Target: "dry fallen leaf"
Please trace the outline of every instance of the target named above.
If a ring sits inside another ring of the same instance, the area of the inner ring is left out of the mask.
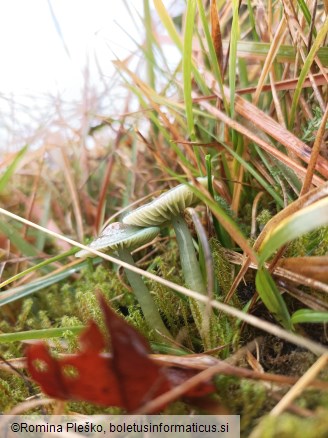
[[[105,325],[111,338],[111,355],[103,353],[106,343],[105,339],[95,322],[91,322],[88,327],[80,336],[80,352],[57,359],[52,357],[46,344],[41,342],[28,346],[26,355],[29,373],[34,381],[40,385],[43,391],[49,396],[63,400],[77,400],[86,401],[105,406],[115,406],[123,408],[129,412],[133,412],[149,401],[168,391],[198,373],[197,370],[174,367],[162,366],[149,357],[150,348],[145,338],[140,334],[123,319],[116,315],[105,302],[104,298],[100,295],[99,300],[104,315]],[[191,397],[201,397],[214,391],[213,384],[205,382],[184,395]]]

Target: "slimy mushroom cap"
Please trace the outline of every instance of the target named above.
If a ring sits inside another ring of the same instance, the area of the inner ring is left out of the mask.
[[[91,248],[97,250],[107,249],[107,253],[121,249],[128,249],[126,250],[131,251],[153,240],[159,233],[160,229],[157,227],[142,228],[125,224],[119,222],[115,222],[107,226],[99,236],[87,246]],[[81,250],[74,255],[77,257],[84,257],[88,256],[91,257],[95,255],[86,250]]]
[[[180,215],[186,208],[196,205],[200,201],[196,194],[192,191],[190,187],[184,184],[181,184],[176,187],[164,193],[150,203],[143,205],[127,214],[123,219],[123,223],[140,227],[160,226],[171,221],[173,217]],[[197,178],[197,181],[205,187],[208,187],[207,177]]]

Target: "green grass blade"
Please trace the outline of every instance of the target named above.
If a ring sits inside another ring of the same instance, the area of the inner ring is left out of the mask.
[[[213,225],[218,239],[222,243],[225,248],[231,248],[232,246],[230,237],[226,231],[220,224],[217,218],[212,214]],[[208,188],[209,192],[214,199],[215,195],[212,182],[212,170],[211,157],[209,154],[205,156],[205,160],[207,173],[208,183]]]
[[[214,134],[208,133],[214,138],[230,153],[248,172],[254,176],[254,177],[273,198],[277,203],[279,205],[284,208],[284,202],[283,200],[263,177],[254,169],[252,165],[251,165],[242,158],[232,149],[230,147],[220,140],[215,136],[212,135]],[[209,131],[204,130],[207,132]],[[202,129],[201,126],[200,129]]]
[[[210,62],[213,72],[218,84],[223,100],[224,107],[227,114],[229,114],[229,107],[225,95],[223,87],[223,80],[219,66],[214,46],[205,12],[202,0],[197,0],[197,4],[199,13],[201,20],[205,36],[208,48],[208,54]]]
[[[276,250],[292,240],[301,236],[304,234],[322,226],[328,225],[328,196],[308,206],[284,219],[267,235],[262,244],[260,250],[260,265],[261,267],[264,263]]]
[[[153,50],[153,35],[152,22],[149,4],[149,0],[143,0],[144,16],[144,23],[146,36],[145,41],[146,46],[145,51],[147,63],[148,82],[151,87],[155,89],[155,77],[154,66],[156,65],[155,58]]]
[[[46,227],[49,217],[51,214],[51,191],[47,191],[44,196],[43,201],[43,205],[42,216],[40,219],[40,225]],[[43,251],[46,240],[46,236],[45,234],[41,232],[37,232],[36,235],[36,241],[35,246],[39,251]]]
[[[261,160],[270,173],[270,174],[275,181],[278,186],[280,183],[279,178],[283,177],[299,195],[301,188],[301,182],[293,171],[293,170],[289,168],[283,163],[276,159],[272,157],[269,158],[269,154],[268,154],[254,143],[254,148],[259,156]],[[292,199],[289,195],[289,199],[292,200]],[[278,205],[281,207],[283,205]]]
[[[234,106],[235,106],[236,77],[237,57],[237,45],[239,38],[240,31],[239,26],[239,0],[232,0],[232,12],[233,14],[232,19],[231,34],[230,45],[229,68],[229,77],[230,99],[230,114],[231,118],[234,118],[235,112]]]
[[[77,335],[81,333],[87,327],[82,325],[74,326],[55,328],[32,330],[14,333],[8,333],[0,334],[0,344],[16,342],[20,342],[28,340],[35,340],[39,339],[42,340],[52,338],[64,337],[66,333],[72,333]],[[189,353],[181,349],[176,348],[156,343],[151,343],[152,349],[160,352],[164,354],[185,355]]]
[[[65,327],[34,330],[32,330],[19,332],[0,334],[0,343],[8,343],[36,339],[45,339],[50,338],[61,337],[67,332],[71,332],[75,334],[79,334],[86,326],[80,325],[78,326]]]
[[[239,40],[237,46],[237,53],[238,57],[242,57],[247,59],[252,56],[260,60],[265,60],[270,49],[270,43],[259,42],[255,41],[247,41]],[[276,55],[275,60],[280,63],[294,63],[295,61],[296,52],[294,47],[290,45],[281,45]],[[324,67],[328,66],[328,47],[322,47],[317,51],[317,55]],[[228,41],[222,40],[223,44],[224,50],[227,50],[228,46]]]
[[[174,23],[164,5],[161,0],[154,0],[154,5],[157,12],[160,18],[170,37],[182,54],[184,55],[185,48],[182,42],[182,39],[175,27]],[[209,94],[208,89],[203,78],[202,77],[198,69],[194,64],[190,57],[192,64],[192,71],[194,75],[195,79],[203,94]],[[195,0],[191,0],[192,4],[196,1]],[[192,23],[192,28],[194,27],[194,23]],[[189,32],[187,28],[185,32]],[[193,4],[190,7],[193,8]],[[189,1],[188,3],[188,8],[189,6]]]
[[[39,254],[39,253],[35,247],[27,242],[22,236],[21,238],[20,232],[17,227],[10,224],[4,221],[0,220],[0,231],[10,240],[12,244],[18,248],[21,253],[26,256],[35,256]]]
[[[247,5],[249,17],[249,20],[251,25],[252,33],[252,37],[254,41],[259,41],[259,37],[256,30],[256,20],[254,14],[253,7],[251,3],[251,0],[247,0]]]
[[[291,319],[293,324],[304,323],[327,323],[328,321],[328,312],[320,311],[309,309],[301,309],[299,310],[298,310],[292,314]]]
[[[161,0],[154,0],[153,2],[156,10],[161,20],[169,35],[173,42],[174,42],[181,52],[183,52],[183,45],[182,40],[179,34],[176,29],[173,21]]]
[[[288,330],[292,330],[292,324],[290,316],[286,304],[269,272],[263,267],[258,270],[256,277],[256,287],[260,297],[263,302],[268,309],[281,324]]]
[[[0,308],[6,304],[13,302],[26,296],[30,295],[35,292],[39,291],[59,282],[67,278],[73,274],[79,271],[84,267],[88,266],[88,261],[83,261],[83,262],[62,272],[44,277],[40,279],[25,285],[10,289],[0,293]],[[92,260],[92,264],[99,263],[100,258]]]
[[[301,9],[306,20],[308,25],[312,24],[311,23],[311,14],[309,10],[307,5],[304,0],[297,0],[297,2]],[[314,28],[314,36],[316,36],[316,32]]]
[[[295,119],[297,106],[302,90],[302,86],[309,72],[314,59],[318,51],[320,46],[326,38],[328,31],[328,16],[319,31],[314,41],[310,51],[307,57],[304,62],[304,64],[300,73],[298,81],[295,90],[290,111],[289,128],[290,129],[293,127]]]
[[[69,256],[73,255],[80,250],[78,249],[80,248],[73,248],[68,251],[59,255],[53,257],[43,261],[38,264],[31,267],[23,271],[22,271],[6,280],[1,283],[0,284],[0,289],[9,284],[19,279],[32,272],[34,272],[49,265],[53,263],[61,260]]]
[[[11,177],[14,173],[16,168],[19,163],[19,162],[25,154],[28,148],[27,144],[26,146],[21,149],[17,154],[13,161],[8,167],[5,171],[0,177],[0,192],[1,194]]]
[[[188,131],[191,141],[196,141],[196,137],[194,120],[192,96],[192,47],[194,24],[195,20],[196,4],[195,0],[189,0],[187,3],[187,7],[185,28],[183,58],[183,88]],[[200,150],[196,147],[193,148],[200,173],[201,173]]]
[[[195,0],[189,0],[187,3],[187,7],[185,29],[184,39],[183,62],[183,73],[184,95],[188,131],[191,141],[195,141],[196,139],[194,122],[193,113],[193,106],[191,94],[192,88],[192,78],[191,74],[192,70],[192,44],[194,25],[196,6]]]

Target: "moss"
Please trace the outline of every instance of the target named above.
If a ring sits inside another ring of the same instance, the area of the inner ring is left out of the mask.
[[[66,405],[66,411],[67,413],[71,412],[78,413],[85,415],[119,415],[125,412],[121,408],[113,407],[107,407],[96,405],[91,403],[83,402],[68,402]]]
[[[223,406],[227,408],[230,413],[236,415],[241,415],[241,433],[248,433],[254,425],[254,420],[264,413],[268,403],[267,392],[263,383],[259,382],[255,382],[248,380],[242,380],[234,377],[222,376],[215,377],[215,383],[217,388],[220,401]]]
[[[255,418],[257,418],[261,412],[266,402],[267,397],[267,393],[264,384],[247,380],[242,380],[240,383],[240,392],[241,406],[243,414],[241,420],[241,430],[244,431],[248,430],[252,424]]]
[[[29,392],[28,387],[22,377],[11,373],[1,372],[0,373],[0,412],[5,412],[10,410],[14,406],[22,402],[31,395]]]
[[[58,284],[22,300],[21,306],[11,305],[0,323],[0,329],[5,332],[13,331],[13,321],[17,320],[16,331],[52,327],[68,327],[62,337],[50,340],[54,354],[77,351],[78,337],[70,331],[69,327],[85,323],[91,318],[103,326],[103,320],[96,297],[96,291],[103,293],[112,306],[143,334],[150,341],[155,340],[154,333],[147,325],[134,295],[121,283],[113,269],[109,269],[106,263],[95,268],[90,266],[81,273],[80,278],[71,283]],[[216,379],[218,401],[233,414],[241,414],[242,436],[248,436],[255,427],[262,427],[262,421],[256,426],[257,419],[269,412],[276,402],[271,400],[263,384],[220,375]],[[177,340],[192,350],[201,351],[202,345],[191,312],[189,299],[155,282],[146,280],[165,323]],[[286,351],[269,339],[265,344],[271,344],[272,354],[261,351],[261,363],[265,365],[267,370],[285,374],[300,375],[305,372],[314,360],[313,356],[301,351]],[[31,392],[22,378],[2,371],[0,377],[0,410],[7,411],[30,396]],[[174,242],[165,247],[159,245],[157,249],[159,256],[154,259],[149,270],[176,283],[182,283],[178,251]],[[227,350],[220,353],[221,357],[226,357],[231,349],[239,343],[239,329],[234,321],[218,312],[215,316],[215,337],[216,345],[229,344]],[[220,300],[231,286],[233,268],[225,258],[224,253],[218,242],[212,238],[211,244],[216,275],[222,294]],[[310,390],[303,393],[297,401],[299,406],[309,409],[328,408],[328,395],[319,391]],[[105,408],[87,403],[69,402],[66,409],[84,414],[123,413],[117,408]],[[202,410],[201,405],[195,408],[188,402],[178,401],[171,404],[165,409],[164,414],[188,414]],[[20,357],[24,354],[20,343],[0,345],[0,353],[6,358]],[[284,426],[287,431],[300,420],[292,415]],[[280,430],[281,425],[273,424],[271,430]],[[234,304],[240,307],[237,296]],[[311,430],[311,426],[304,426],[304,430]],[[34,394],[40,390],[35,386]],[[321,228],[320,233],[328,232]]]
[[[298,438],[326,438],[328,429],[328,419],[327,412],[322,410],[315,414],[309,418],[303,418],[287,413],[282,414],[277,417],[267,416],[261,420],[259,424],[249,437],[254,438],[291,438],[289,437]]]
[[[218,284],[219,294],[216,298],[220,301],[223,301],[230,289],[233,281],[234,273],[234,267],[226,258],[222,247],[218,240],[212,238],[210,241],[210,245],[212,253],[215,277]],[[239,333],[236,320],[221,312],[214,310],[216,319],[215,330],[216,331],[215,335],[217,340],[216,345],[221,345],[230,344],[233,338],[238,339]],[[234,306],[241,307],[236,294],[235,293],[231,302]],[[222,352],[225,358],[228,353],[228,350]]]
[[[16,329],[19,331],[23,330],[26,325],[28,325],[27,320],[28,317],[32,310],[33,303],[33,299],[32,298],[28,298],[23,301],[23,303],[21,309],[21,311],[17,319]]]
[[[146,282],[151,293],[153,293],[156,304],[165,323],[174,337],[181,343],[193,350],[194,348],[193,341],[198,335],[192,316],[188,298],[154,281],[148,280]],[[180,263],[178,250],[174,241],[167,249],[161,245],[158,246],[159,256],[155,258],[151,266],[151,272],[177,284],[181,284]]]
[[[328,227],[321,227],[298,238],[291,242],[288,246],[286,256],[290,257],[305,256],[322,256],[328,254]]]
[[[132,305],[128,307],[128,314],[125,318],[127,322],[133,326],[147,339],[151,342],[155,342],[158,338],[156,336],[155,332],[148,325],[143,316],[141,309],[139,305]]]
[[[300,407],[303,407],[307,409],[314,410],[319,408],[323,408],[328,409],[328,393],[324,391],[312,390],[308,390],[302,394],[297,403]]]
[[[215,274],[221,293],[220,298],[225,297],[228,293],[232,284],[233,280],[234,273],[234,269],[233,264],[229,263],[224,254],[223,248],[217,239],[212,238],[209,242],[212,254]]]
[[[163,414],[166,415],[188,415],[192,413],[192,409],[189,404],[180,400],[171,403],[165,408]]]
[[[315,140],[316,136],[316,134],[319,128],[322,121],[323,116],[322,111],[320,107],[315,107],[313,110],[313,117],[309,121],[305,123],[303,127],[303,131],[302,140],[305,142],[311,142]],[[328,129],[328,122],[326,125],[326,129]]]
[[[74,286],[70,283],[59,283],[30,296],[19,302],[6,306],[7,310],[4,314],[9,315],[0,321],[0,330],[5,333],[20,331],[34,330],[52,327],[68,327],[87,322],[91,318],[95,318],[99,323],[102,319],[94,291],[101,290],[107,298],[112,300],[122,293],[122,287],[114,272],[110,271],[103,266],[99,266],[95,269],[87,269],[82,272],[80,278],[74,282]],[[25,387],[23,378],[2,371],[1,376],[0,405],[3,410],[8,410],[16,404],[30,396]],[[54,354],[72,352],[77,350],[78,337],[67,329],[61,338],[48,339]],[[6,360],[24,356],[23,346],[19,341],[14,343],[0,344],[0,353]],[[111,302],[117,309],[120,304],[128,305],[135,300],[129,293],[123,293],[123,299]],[[10,387],[10,398],[7,392],[5,387]]]
[[[127,290],[123,283],[121,283],[113,269],[107,267],[107,264],[102,264],[94,270],[89,268],[83,271],[81,280],[75,283],[76,294],[76,298],[79,304],[76,314],[84,323],[91,319],[95,320],[99,325],[103,325],[102,314],[97,302],[96,292],[102,293],[114,309],[127,308],[132,304],[136,303],[134,295]]]
[[[328,227],[322,227],[320,228],[314,232],[315,236],[310,236],[309,239],[309,247],[308,251],[310,255],[319,256],[323,256],[328,254]]]
[[[271,212],[267,209],[263,209],[258,215],[256,219],[257,222],[261,230],[263,229],[263,228],[269,221],[272,217],[272,216]]]
[[[202,340],[200,339],[199,330],[202,320],[199,307],[196,302],[176,292],[171,290],[156,282],[151,281],[147,281],[148,287],[154,294],[155,300],[163,319],[174,337],[183,345],[194,351],[200,352],[204,349]],[[159,249],[161,253],[160,257],[157,257],[152,264],[152,272],[173,282],[181,284],[180,264],[178,250],[175,243],[169,246],[169,250]],[[231,338],[231,331],[229,325],[226,324],[227,318],[221,315],[219,319],[216,311],[211,318],[209,340],[210,344],[213,348],[230,342]]]
[[[252,207],[251,203],[244,203],[243,208],[242,217],[238,217],[231,207],[229,203],[223,197],[215,195],[214,198],[217,203],[220,207],[238,226],[244,235],[250,235],[250,223]]]

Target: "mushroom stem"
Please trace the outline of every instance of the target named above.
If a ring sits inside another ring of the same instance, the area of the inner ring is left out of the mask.
[[[148,289],[142,279],[141,276],[129,270],[125,270],[126,275],[131,286],[143,312],[145,319],[150,327],[156,331],[163,335],[170,340],[172,340],[172,337],[168,330],[165,326],[163,322],[153,299]],[[116,249],[120,259],[121,260],[133,266],[135,266],[133,258],[130,252],[126,249]],[[162,342],[164,337],[161,337]]]
[[[186,284],[189,288],[206,296],[207,290],[202,275],[194,247],[192,237],[186,222],[182,216],[175,216],[172,220],[172,222],[175,232],[180,254],[180,260]],[[196,325],[200,333],[204,343],[205,350],[212,348],[211,336],[210,311],[204,304],[193,300],[191,300],[191,308]]]
[[[191,289],[200,293],[204,295],[207,293],[197,258],[195,251],[191,234],[185,220],[184,220],[182,216],[177,216],[172,219],[172,223],[174,228],[180,253],[181,264],[187,286]]]

